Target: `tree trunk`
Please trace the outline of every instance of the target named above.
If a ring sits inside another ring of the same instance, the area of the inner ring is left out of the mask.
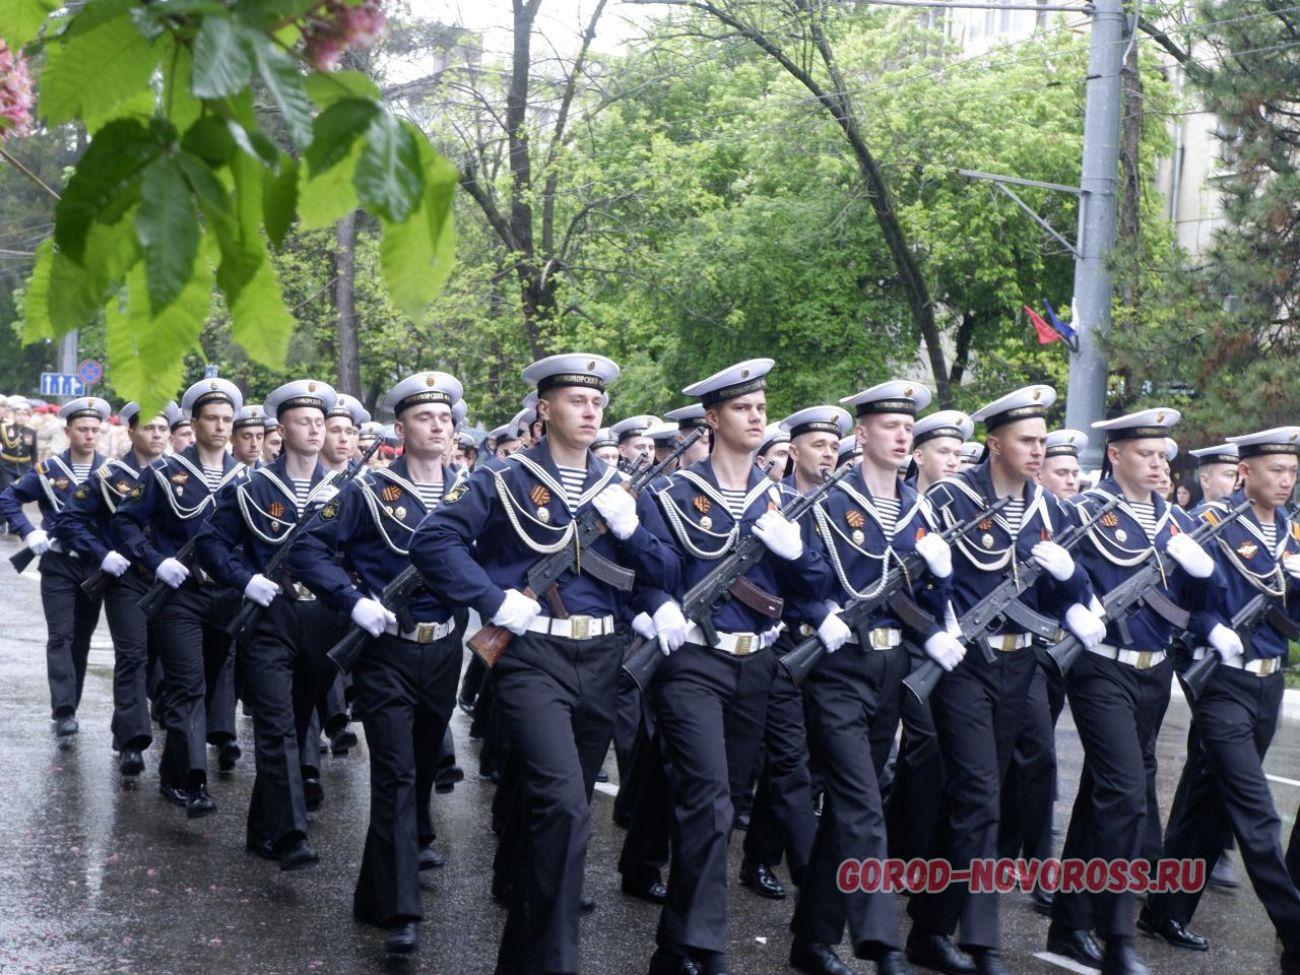
[[[354,302],[355,277],[356,211],[352,211],[339,220],[335,227],[336,242],[334,303],[338,316],[338,341],[339,347],[338,390],[358,398],[362,396],[359,368],[359,344]]]

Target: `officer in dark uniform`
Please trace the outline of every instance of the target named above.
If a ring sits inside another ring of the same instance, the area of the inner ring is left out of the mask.
[[[187,542],[198,533],[219,491],[245,470],[226,450],[234,414],[243,405],[241,392],[228,380],[213,377],[191,385],[182,398],[182,409],[190,416],[196,439],[193,445],[150,466],[113,515],[109,529],[114,548],[138,566],[144,566],[173,591],[150,625],[150,641],[157,645],[164,672],[163,725],[167,733],[160,769],[160,791],[167,800],[186,809],[187,817],[196,818],[215,812],[217,806],[207,791],[207,704],[231,652],[231,640],[221,623],[237,612],[237,594],[216,585],[210,576],[175,557]]]
[[[88,565],[96,565],[116,578],[105,589],[104,606],[113,642],[115,658],[113,684],[114,711],[111,726],[114,750],[119,752],[119,769],[124,776],[136,776],[145,768],[142,755],[152,741],[147,682],[149,656],[147,620],[136,604],[148,588],[147,576],[112,548],[108,525],[114,512],[131,491],[143,470],[162,456],[167,446],[168,425],[165,413],[141,419],[137,402],[124,405],[118,417],[127,427],[132,447],[122,458],[106,460],[88,481],[78,486],[54,527],[53,536]]]
[[[766,898],[783,899],[787,894],[774,869],[787,851],[791,881],[800,885],[812,847],[816,827],[802,694],[776,658],[794,647],[792,634],[799,635],[798,627],[788,624],[772,654],[764,655],[770,678],[756,795],[744,841],[740,883]],[[802,409],[780,421],[789,430],[794,471],[785,481],[786,486],[800,494],[814,490],[823,476],[835,468],[840,438],[848,434],[853,419],[843,407],[825,405]]]
[[[1300,893],[1283,857],[1279,820],[1262,763],[1277,726],[1284,684],[1280,668],[1297,633],[1297,598],[1300,594],[1300,529],[1287,518],[1285,508],[1296,482],[1300,427],[1290,426],[1228,439],[1238,447],[1242,488],[1197,510],[1198,517],[1211,523],[1249,498],[1253,508],[1225,529],[1210,548],[1222,585],[1202,587],[1207,597],[1194,617],[1194,631],[1208,635],[1193,654],[1197,660],[1212,652],[1222,657],[1193,707],[1193,743],[1180,779],[1165,835],[1164,856],[1171,858],[1196,858],[1211,863],[1221,852],[1224,828],[1229,826],[1237,841],[1242,863],[1282,942],[1282,972],[1300,972]],[[1154,894],[1142,916],[1143,926],[1177,944],[1190,935],[1185,929],[1197,908],[1202,890]],[[1275,604],[1269,615],[1251,630],[1233,627],[1233,616],[1261,592]]]
[[[330,503],[293,553],[293,571],[333,609],[347,615],[376,639],[364,651],[353,673],[356,698],[366,730],[371,766],[370,822],[352,909],[358,919],[389,929],[388,952],[411,953],[418,947],[417,923],[422,916],[418,872],[436,864],[430,808],[438,750],[452,710],[461,657],[463,628],[457,624],[454,610],[423,588],[407,608],[415,628],[398,632],[395,615],[377,601],[385,586],[406,567],[411,538],[417,526],[447,498],[464,490],[464,477],[445,463],[452,436],[452,408],[462,395],[461,383],[443,372],[425,372],[406,378],[387,393],[380,408],[394,411],[405,452],[390,467],[361,474]]]
[[[300,518],[333,496],[335,474],[322,466],[318,458],[324,441],[325,416],[334,405],[335,391],[317,380],[298,380],[280,386],[264,402],[265,413],[276,416],[284,438],[284,450],[274,463],[263,466],[222,495],[197,537],[197,564],[220,585],[265,608],[250,640],[239,652],[243,691],[253,713],[256,774],[248,816],[246,848],[262,857],[278,860],[282,870],[300,869],[319,860],[307,837],[307,802],[302,773],[301,752],[319,688],[320,653],[331,621],[328,612],[310,592],[286,575],[277,583],[261,572]]]
[[[101,425],[110,415],[109,403],[97,397],[82,397],[65,404],[59,411],[66,424],[70,448],[43,461],[0,493],[0,519],[21,536],[29,550],[40,557],[41,595],[47,626],[47,670],[56,735],[63,738],[79,732],[75,714],[81,699],[91,637],[98,622],[101,602],[86,595],[79,586],[98,567],[51,536],[59,518],[78,487],[95,473],[106,459],[95,450]],[[35,528],[21,510],[24,503],[38,502],[42,517],[42,528]]]
[[[1052,855],[1052,826],[1057,787],[1057,765],[1054,730],[1065,701],[1065,684],[1057,669],[1044,659],[1048,641],[1038,637],[1035,649],[1041,660],[1030,687],[1026,721],[1016,744],[1002,789],[1002,806],[999,827],[999,856],[1045,860]],[[1089,444],[1087,435],[1078,430],[1062,429],[1047,433],[1043,464],[1038,480],[1069,511],[1079,491],[1079,453]],[[1053,895],[1036,884],[1030,896],[1036,912],[1049,913]]]
[[[462,494],[449,498],[421,524],[411,543],[411,560],[441,603],[468,606],[515,636],[494,669],[495,705],[519,771],[527,833],[526,856],[516,878],[498,962],[499,971],[574,972],[578,965],[578,929],[583,867],[590,828],[590,800],[596,773],[612,739],[616,682],[622,646],[614,632],[614,620],[631,568],[639,585],[675,589],[680,568],[674,551],[658,539],[664,529],[648,496],[634,501],[620,485],[618,472],[589,454],[600,425],[604,387],[619,371],[611,361],[597,355],[573,354],[541,359],[523,372],[541,395],[537,411],[549,430],[538,445],[507,459],[481,465]],[[595,544],[575,554],[575,568],[539,602],[524,593],[529,568],[545,555],[573,545],[573,520],[594,505],[609,528]]]
[[[37,452],[37,433],[29,424],[31,413],[30,403],[21,396],[8,397],[7,406],[13,413],[12,419],[0,425],[0,492],[29,472],[35,464]]]
[[[1169,700],[1173,663],[1167,656],[1175,625],[1149,600],[1121,621],[1107,621],[1106,639],[1082,653],[1065,680],[1071,708],[1085,752],[1085,763],[1065,842],[1063,857],[1131,861],[1143,855],[1148,816],[1157,815],[1148,781],[1154,782],[1156,737]],[[1152,550],[1169,559],[1161,594],[1174,605],[1186,605],[1214,573],[1213,561],[1187,533],[1191,520],[1167,504],[1156,489],[1163,475],[1167,431],[1180,419],[1176,409],[1155,408],[1092,424],[1108,437],[1102,480],[1076,500],[1077,518],[1085,519],[1114,497],[1120,505],[1094,525],[1076,551],[1099,597],[1112,590],[1144,563]],[[1135,975],[1147,972],[1132,944],[1135,920],[1134,895],[1131,891],[1091,893],[1060,891],[1053,899],[1047,949],[1108,973]],[[1106,944],[1101,950],[1088,932],[1093,928]]]
[[[854,971],[836,957],[833,946],[840,942],[847,919],[854,956],[874,960],[881,974],[905,972],[896,904],[892,893],[842,892],[838,885],[840,864],[846,859],[886,858],[887,842],[877,776],[898,724],[901,682],[909,670],[909,642],[951,670],[966,651],[943,627],[951,587],[952,559],[949,545],[927,529],[923,499],[896,475],[900,460],[909,456],[915,413],[929,403],[930,391],[916,383],[893,380],[844,399],[857,411],[855,435],[864,452],[858,473],[842,480],[812,511],[836,579],[831,606],[836,609],[872,592],[900,560],[919,552],[929,567],[929,578],[911,580],[912,593],[929,613],[932,625],[921,631],[906,626],[886,607],[855,634],[833,612],[818,632],[829,653],[820,659],[804,683],[809,743],[825,778],[825,799],[792,924],[791,965],[814,975],[849,975]],[[800,456],[812,433],[828,434],[837,448],[842,418],[805,410],[787,419]],[[757,809],[750,837],[759,823]]]
[[[775,482],[785,481],[790,465],[790,437],[788,428],[781,421],[766,425],[762,442],[755,455],[755,464],[769,479]]]
[[[1034,481],[1042,463],[1046,428],[1043,417],[1056,398],[1052,387],[1037,385],[1011,392],[971,415],[987,429],[989,457],[984,463],[932,486],[926,495],[941,530],[977,515],[1002,496],[1013,499],[1002,511],[956,544],[952,605],[959,618],[1018,568],[1020,563],[1033,560],[1043,570],[1033,588],[1020,596],[1020,603],[1050,620],[1061,619],[1087,643],[1099,641],[1105,628],[1087,606],[1092,594],[1085,573],[1052,538],[1068,521],[1058,503]],[[1027,629],[1008,620],[998,624],[998,632],[983,635],[955,668],[940,679],[930,697],[945,773],[944,806],[934,855],[947,858],[953,870],[967,870],[974,859],[996,856],[1001,781],[1025,717],[1026,700],[1037,661]],[[991,892],[972,893],[967,885],[953,884],[944,892],[912,895],[908,909],[914,923],[907,942],[908,957],[918,964],[944,971],[1002,975],[1006,970],[999,953],[998,895]],[[949,939],[961,921],[961,943],[973,957],[966,958]]]
[[[782,622],[730,599],[712,615],[720,645],[709,647],[697,623],[687,624],[675,602],[667,602],[653,613],[656,630],[669,655],[646,692],[671,762],[674,792],[672,867],[650,972],[726,972],[727,848],[734,813],[733,798],[747,787],[761,739],[772,672],[762,654],[774,644]],[[676,597],[704,578],[744,535],[753,532],[769,551],[745,573],[749,583],[773,597],[777,592],[812,602],[826,597],[831,583],[829,567],[808,525],[792,524],[777,510],[797,496],[789,489],[773,483],[753,464],[753,453],[763,441],[766,425],[766,376],[774,362],[770,359],[747,360],[684,389],[684,395],[700,397],[715,437],[709,458],[672,475],[654,494],[668,522],[661,539],[678,550],[683,568],[680,586],[665,587]],[[822,618],[798,620],[820,627]]]

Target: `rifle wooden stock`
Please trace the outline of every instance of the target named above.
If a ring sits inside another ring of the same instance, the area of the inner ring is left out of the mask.
[[[36,557],[34,553],[25,546],[21,548],[10,557],[10,561],[16,571],[20,574],[27,568]]]
[[[108,587],[115,577],[110,573],[101,568],[96,570],[81,583],[81,589],[89,598],[97,600],[102,599]]]
[[[513,639],[514,634],[504,627],[489,623],[482,627],[465,642],[478,655],[489,668],[494,667]],[[523,595],[536,599],[535,594],[528,586],[523,589]]]

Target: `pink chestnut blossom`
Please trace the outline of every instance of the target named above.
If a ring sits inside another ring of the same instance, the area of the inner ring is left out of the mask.
[[[367,0],[355,5],[342,0],[326,0],[308,19],[304,29],[306,57],[318,70],[329,71],[337,67],[346,50],[368,48],[378,41],[384,30],[386,19],[378,0]]]
[[[0,143],[9,134],[25,135],[31,130],[32,112],[35,101],[26,59],[21,55],[11,52],[4,40],[0,37]]]

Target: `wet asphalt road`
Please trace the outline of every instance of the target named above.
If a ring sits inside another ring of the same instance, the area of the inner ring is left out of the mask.
[[[214,777],[210,787],[220,807],[217,815],[192,823],[157,794],[157,744],[146,754],[147,772],[132,784],[120,779],[109,739],[112,651],[105,623],[96,635],[80,718],[82,731],[72,746],[61,750],[52,736],[44,671],[44,627],[35,568],[19,579],[6,564],[0,572],[0,913],[0,973],[147,973],[163,975],[384,972],[381,933],[352,921],[349,907],[366,825],[368,785],[365,744],[346,757],[323,759],[324,807],[313,816],[312,839],[323,859],[314,869],[288,874],[243,850],[244,819],[253,773],[247,758],[233,774]],[[487,892],[493,842],[488,823],[492,787],[477,778],[477,745],[467,739],[468,719],[458,712],[453,723],[460,763],[468,775],[450,796],[436,796],[437,847],[449,856],[446,868],[426,873],[421,954],[401,971],[490,974],[503,915]],[[646,971],[658,910],[619,893],[615,863],[623,834],[610,822],[612,800],[606,791],[597,793],[586,887],[600,905],[582,924],[584,971],[629,975]],[[1207,893],[1193,927],[1213,941],[1209,954],[1179,952],[1144,938],[1139,945],[1155,975],[1277,972],[1277,946],[1262,908],[1248,886],[1231,894]],[[791,902],[763,901],[735,883],[740,843],[732,843],[731,946],[734,973],[785,972]],[[1036,975],[1071,970],[1039,956],[1047,927],[1020,894],[1003,900],[1003,952],[1013,971]],[[1300,798],[1300,707],[1291,701],[1266,764],[1288,836]],[[1167,811],[1181,763],[1189,712],[1176,696],[1161,736],[1161,806]],[[1063,831],[1082,754],[1067,710],[1058,733],[1064,800],[1057,806],[1057,826]],[[241,739],[251,753],[251,723],[242,718]]]

